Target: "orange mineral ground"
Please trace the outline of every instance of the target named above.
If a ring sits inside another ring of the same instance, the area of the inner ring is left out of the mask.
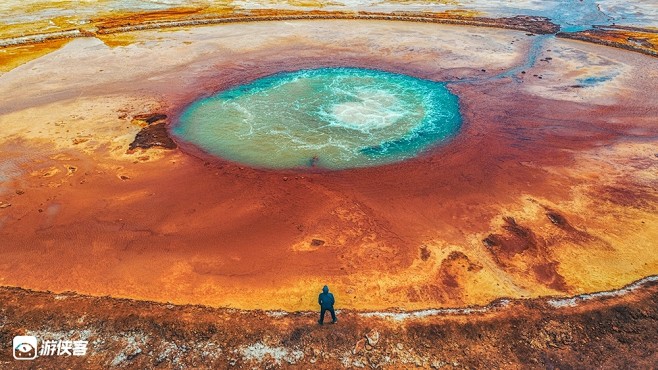
[[[48,53],[2,72],[0,87],[0,285],[52,291],[244,309],[314,310],[318,288],[330,284],[343,308],[361,310],[446,308],[488,304],[499,298],[566,296],[615,289],[658,272],[658,96],[655,91],[658,59],[640,53],[513,30],[378,20],[287,20],[125,32],[111,42],[91,36],[72,39]],[[464,124],[454,140],[410,160],[386,166],[338,171],[308,170],[263,170],[209,156],[185,143],[159,148],[128,150],[138,133],[152,120],[154,135],[164,141],[183,108],[200,97],[277,72],[328,66],[347,66],[373,68],[447,82],[460,101]]]
[[[622,4],[614,0],[541,2],[364,0],[352,1],[156,1],[110,0],[83,2],[8,0],[0,6],[0,369],[39,369],[404,368],[565,368],[656,368],[658,359],[658,70],[655,5],[649,0]],[[280,72],[338,66],[377,69],[442,82],[458,97],[463,123],[455,138],[404,161],[381,166],[334,171],[318,168],[278,170],[262,169],[212,156],[170,134],[186,107],[203,97]],[[40,356],[34,362],[14,360],[9,342],[25,334],[45,340],[83,340],[90,346],[85,356]],[[326,283],[337,298],[338,325],[317,326],[317,294]]]

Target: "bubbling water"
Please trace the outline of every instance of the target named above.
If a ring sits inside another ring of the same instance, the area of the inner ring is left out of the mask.
[[[174,136],[197,146],[209,153],[227,159],[256,167],[283,169],[315,166],[332,169],[372,166],[399,161],[415,156],[432,145],[445,141],[456,133],[461,124],[457,97],[448,91],[445,84],[377,70],[350,68],[323,68],[272,75],[195,102],[185,109],[173,131]]]
[[[384,90],[360,89],[355,96],[358,101],[352,101],[335,104],[331,108],[331,116],[326,118],[337,125],[365,132],[369,132],[374,129],[381,129],[394,124],[405,115],[406,112],[394,108],[400,107],[401,103],[394,95]]]

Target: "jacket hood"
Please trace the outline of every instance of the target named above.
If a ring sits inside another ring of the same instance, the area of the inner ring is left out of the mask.
[[[328,286],[325,285],[322,289],[322,290],[324,293],[328,293],[329,291],[329,290]]]

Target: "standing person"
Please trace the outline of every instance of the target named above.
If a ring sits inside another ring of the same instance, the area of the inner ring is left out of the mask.
[[[323,325],[324,318],[326,310],[330,312],[332,319],[332,323],[336,323],[337,321],[333,306],[335,301],[333,294],[329,292],[329,288],[325,285],[322,290],[324,291],[318,296],[318,302],[321,307],[320,319],[318,321],[320,325]]]

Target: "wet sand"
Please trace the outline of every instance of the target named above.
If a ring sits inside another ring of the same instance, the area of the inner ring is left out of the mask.
[[[0,185],[0,219],[0,285],[222,307],[297,310],[315,308],[316,288],[328,283],[334,290],[342,307],[357,309],[414,309],[484,305],[499,297],[563,296],[612,289],[658,272],[658,203],[656,97],[646,93],[654,87],[658,60],[645,55],[563,39],[546,39],[534,65],[502,78],[494,77],[523,63],[535,37],[516,31],[383,21],[287,21],[126,33],[126,45],[107,45],[95,38],[74,39],[58,50],[0,75],[0,146],[3,180]],[[181,141],[175,150],[152,149],[126,152],[142,126],[132,119],[139,114],[165,113],[170,126],[185,105],[219,90],[277,72],[324,66],[372,67],[423,78],[452,81],[448,87],[460,97],[465,124],[458,136],[448,145],[432,149],[420,157],[394,165],[336,172],[300,170],[274,171],[255,169],[208,156]]]

